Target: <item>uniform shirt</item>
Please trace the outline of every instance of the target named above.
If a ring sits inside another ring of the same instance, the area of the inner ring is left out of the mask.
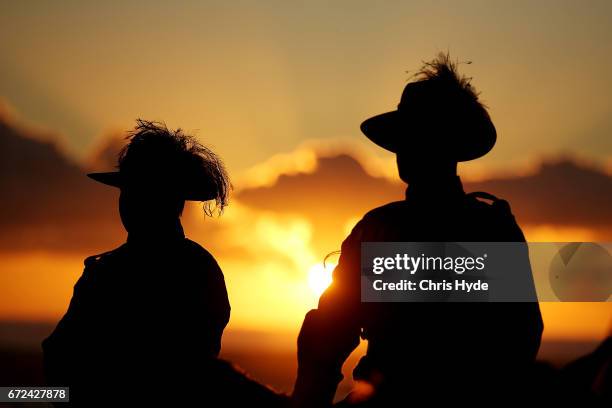
[[[354,378],[371,382],[380,389],[379,393],[397,396],[404,392],[431,391],[439,395],[441,390],[474,388],[475,383],[490,386],[493,378],[507,377],[528,367],[534,360],[539,347],[543,326],[538,303],[360,303],[360,254],[362,242],[525,242],[524,237],[511,212],[508,203],[494,198],[490,204],[464,192],[458,176],[441,186],[409,186],[405,200],[388,204],[370,211],[357,224],[343,243],[339,263],[334,272],[332,284],[319,300],[319,310],[338,320],[338,326],[358,334],[368,341],[368,352],[354,371]],[[528,254],[525,250],[524,265],[529,268]],[[534,285],[528,268],[528,284]]]
[[[49,384],[71,386],[71,400],[91,402],[105,398],[115,401],[130,396],[136,400],[150,398],[152,393],[171,392],[170,384],[186,384],[202,381],[206,374],[203,368],[219,354],[222,333],[229,319],[230,307],[222,271],[212,255],[195,242],[185,238],[182,227],[178,224],[170,230],[144,236],[130,235],[126,243],[115,250],[85,259],[85,271],[74,287],[74,292],[68,310],[53,332],[43,343],[45,371]],[[136,384],[148,384],[145,396]]]

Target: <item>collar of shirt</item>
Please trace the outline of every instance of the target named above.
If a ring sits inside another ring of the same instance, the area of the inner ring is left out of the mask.
[[[451,201],[455,201],[462,198],[465,194],[460,178],[456,176],[449,177],[451,178],[430,183],[414,183],[409,185],[406,190],[406,200],[410,202],[421,203],[433,203],[445,203]]]
[[[181,241],[185,238],[184,230],[178,218],[174,222],[166,226],[156,226],[146,230],[146,231],[129,232],[127,240],[128,245],[140,246],[144,245],[149,246],[162,246]]]

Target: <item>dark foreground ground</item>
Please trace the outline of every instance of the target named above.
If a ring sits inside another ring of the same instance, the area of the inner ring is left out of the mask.
[[[270,386],[279,391],[291,393],[296,371],[295,342],[295,335],[290,333],[279,334],[229,330],[224,335],[222,357],[238,365],[257,380]],[[52,324],[1,322],[0,327],[0,386],[35,386],[44,384],[42,372],[42,356],[39,343],[54,329]],[[546,341],[542,345],[538,359],[553,366],[559,367],[579,357],[587,354],[597,347],[598,341]],[[345,378],[336,397],[342,397],[347,394],[351,387],[350,373],[364,349],[363,343],[345,365]],[[8,405],[0,403],[0,407],[18,406],[22,407],[29,406],[25,404]],[[33,407],[45,407],[44,403],[28,404]]]

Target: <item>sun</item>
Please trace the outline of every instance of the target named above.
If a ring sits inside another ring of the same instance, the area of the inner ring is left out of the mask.
[[[327,263],[325,266],[321,263],[317,263],[312,266],[309,270],[308,275],[308,283],[312,291],[319,297],[332,282],[332,272],[335,266],[335,265]]]

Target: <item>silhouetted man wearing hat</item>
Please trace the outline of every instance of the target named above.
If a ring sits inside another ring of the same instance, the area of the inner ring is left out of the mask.
[[[343,243],[341,255],[332,284],[320,299],[318,309],[307,314],[299,341],[299,371],[294,395],[304,406],[323,406],[330,403],[341,377],[340,368],[361,337],[368,340],[368,351],[354,371],[354,378],[366,385],[357,387],[352,400],[368,406],[398,406],[412,402],[477,402],[495,405],[499,402],[492,398],[505,399],[525,390],[528,374],[539,347],[543,327],[538,303],[360,303],[360,254],[362,242],[524,242],[524,237],[506,202],[486,193],[466,194],[457,173],[457,163],[478,158],[490,151],[496,140],[496,129],[468,79],[461,77],[447,55],[442,55],[425,65],[415,80],[406,86],[397,110],[370,118],[361,125],[362,132],[376,144],[396,154],[400,178],[408,184],[405,200],[388,204],[367,213]]]
[[[185,237],[180,220],[185,200],[206,201],[204,209],[210,216],[213,202],[219,211],[226,205],[230,183],[222,164],[215,154],[181,131],[172,132],[161,124],[139,120],[128,144],[121,153],[118,172],[88,174],[94,180],[120,188],[119,209],[121,220],[128,234],[126,243],[111,251],[87,258],[83,274],[74,287],[74,293],[67,312],[51,335],[43,343],[46,376],[50,384],[70,387],[70,397],[73,404],[87,406],[109,403],[161,400],[206,399],[201,393],[214,382],[222,365],[216,358],[220,350],[222,332],[229,320],[230,310],[223,274],[213,256],[199,245]]]

